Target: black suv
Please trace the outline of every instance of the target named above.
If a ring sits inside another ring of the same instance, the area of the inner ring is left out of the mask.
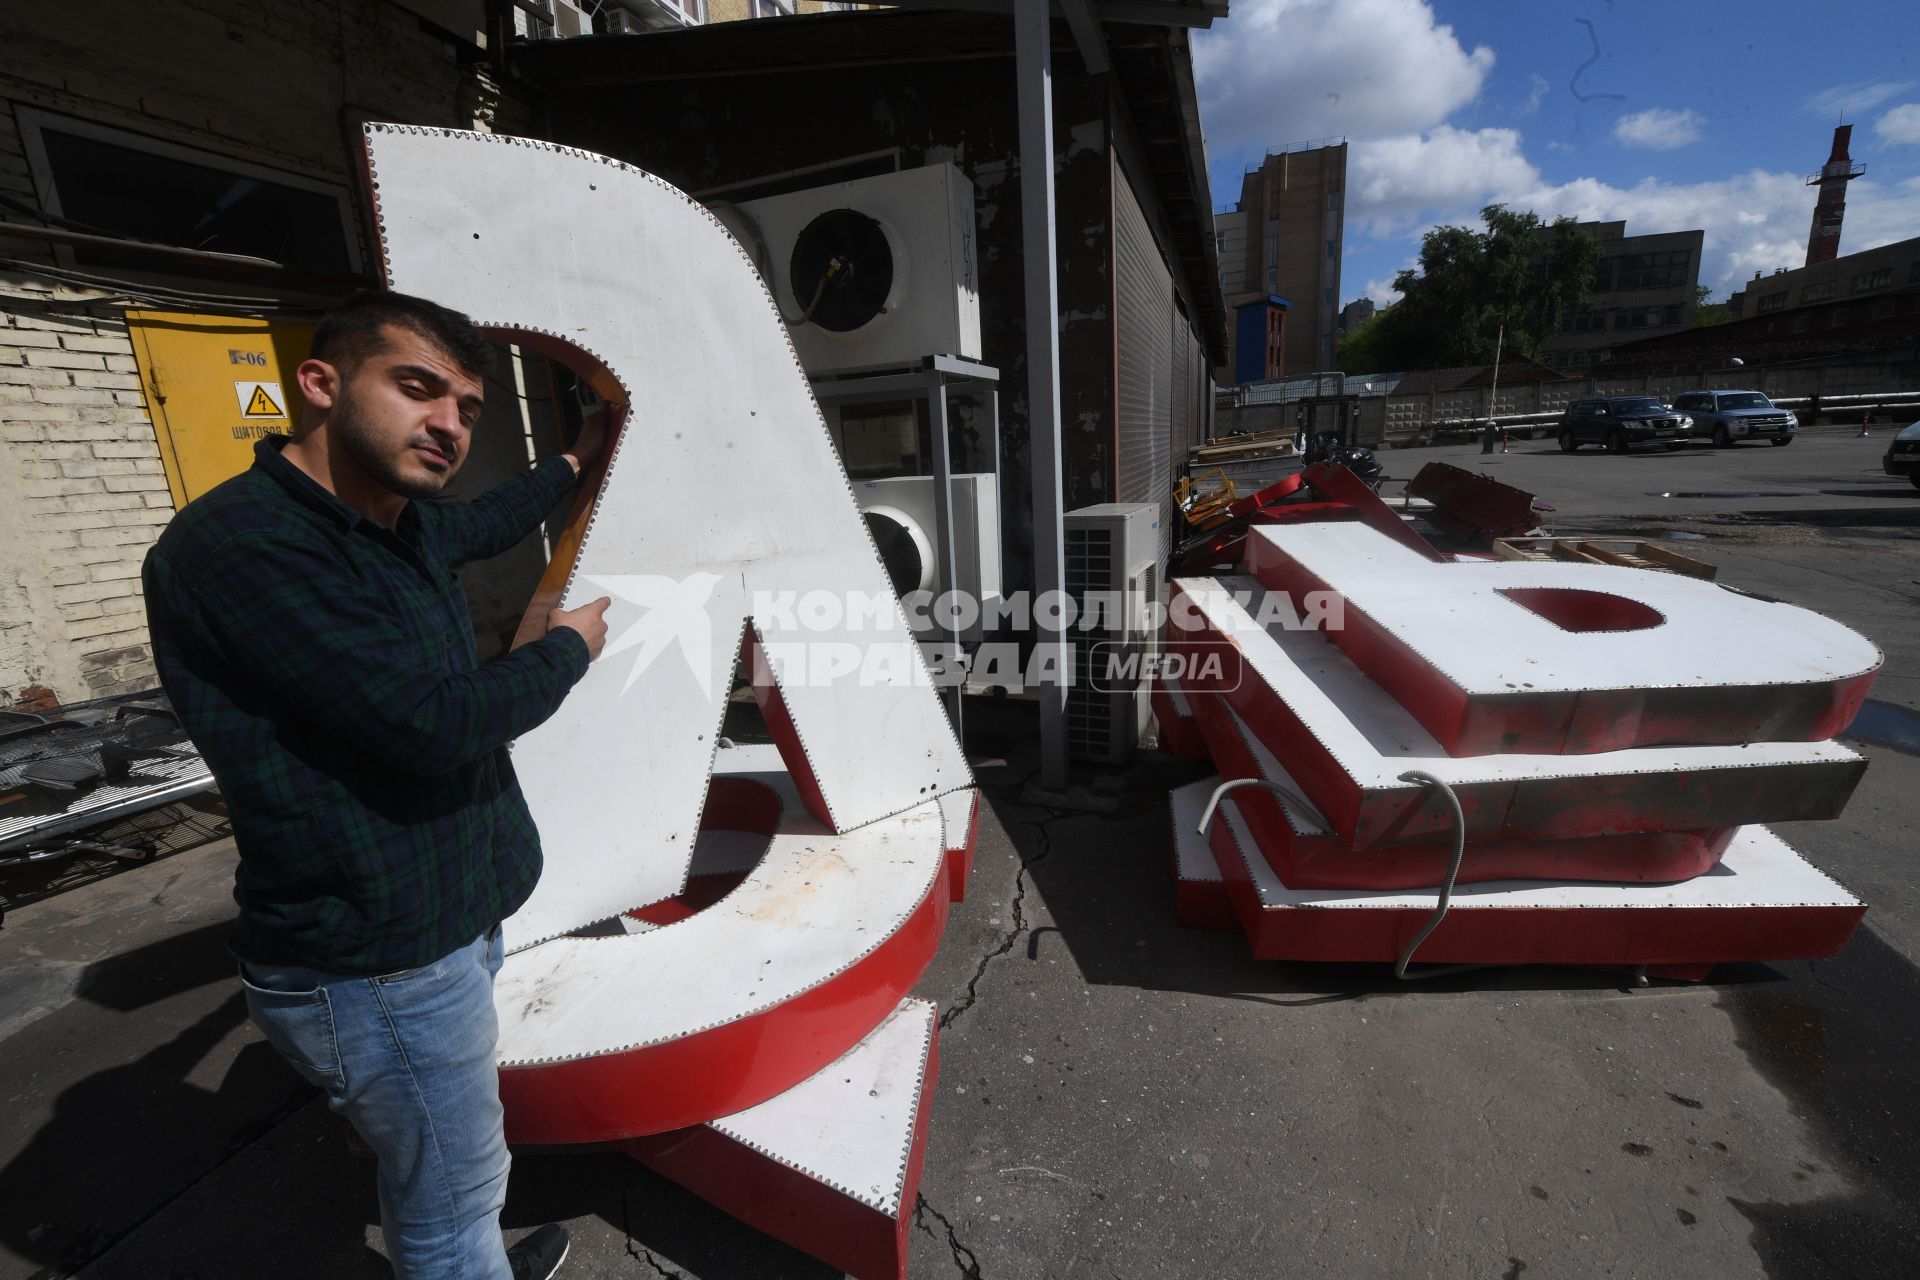
[[[1561,451],[1571,453],[1584,444],[1603,444],[1613,453],[1624,453],[1636,445],[1658,444],[1671,451],[1680,448],[1690,437],[1691,419],[1666,407],[1657,398],[1641,395],[1592,398],[1573,401],[1564,412],[1558,435]]]

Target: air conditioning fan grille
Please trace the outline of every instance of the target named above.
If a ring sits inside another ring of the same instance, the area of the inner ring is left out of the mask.
[[[1114,748],[1115,713],[1114,700],[1107,689],[1103,666],[1112,641],[1123,638],[1108,625],[1114,620],[1103,612],[1098,629],[1073,632],[1073,681],[1066,700],[1066,734],[1070,751],[1098,759],[1108,759]],[[1086,618],[1090,594],[1114,591],[1114,535],[1112,530],[1071,528],[1066,531],[1065,590],[1081,618]]]
[[[882,314],[893,286],[895,263],[886,232],[875,218],[852,208],[826,211],[812,220],[796,237],[789,264],[789,284],[797,303],[812,323],[829,331],[847,333],[861,328]]]

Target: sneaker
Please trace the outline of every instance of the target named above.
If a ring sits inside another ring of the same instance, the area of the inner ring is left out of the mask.
[[[547,1280],[556,1274],[568,1254],[569,1238],[565,1228],[558,1224],[547,1224],[536,1229],[524,1237],[506,1252],[514,1280]]]

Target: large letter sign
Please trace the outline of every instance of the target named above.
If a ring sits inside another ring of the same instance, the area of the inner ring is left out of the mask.
[[[934,951],[976,821],[971,777],[897,603],[877,628],[871,610],[795,610],[794,599],[893,600],[890,586],[777,310],[746,254],[705,208],[657,178],[609,159],[530,140],[373,124],[366,137],[386,275],[393,286],[461,309],[492,331],[575,364],[629,409],[596,496],[578,514],[546,584],[567,607],[610,594],[607,650],[553,718],[514,745],[513,762],[544,839],[546,867],[533,897],[506,925],[510,955],[496,985],[509,1138],[550,1143],[630,1141],[630,1150],[770,1229],[821,1250],[822,1203],[845,1203],[852,1222],[841,1262],[871,1276],[904,1268],[903,1204],[911,1204],[933,1058],[931,1020],[904,996]],[[839,1059],[833,1074],[892,1072],[914,1107],[847,1122],[871,1138],[854,1146],[806,1127],[808,1080]],[[721,750],[720,727],[737,657],[745,652],[778,752]],[[761,1197],[768,1152],[806,1214],[770,1217]],[[745,838],[759,855],[739,865],[702,865]],[[873,1198],[841,1197],[851,1167]]]
[[[1332,590],[1346,601],[1345,625],[1333,638],[1366,675],[1388,689],[1450,754],[1597,752],[1666,744],[1737,744],[1761,740],[1831,739],[1856,714],[1882,658],[1876,647],[1848,628],[1807,610],[1733,593],[1699,579],[1614,566],[1506,561],[1436,564],[1364,524],[1326,522],[1265,531],[1247,543],[1247,570],[1272,590]]]
[[[1172,797],[1181,918],[1200,924],[1237,923],[1261,956],[1290,959],[1371,960],[1487,962],[1630,963],[1696,976],[1716,961],[1832,955],[1865,909],[1756,822],[1836,817],[1865,769],[1864,759],[1833,740],[1864,697],[1881,655],[1865,638],[1816,614],[1673,575],[1610,566],[1448,560],[1405,531],[1339,520],[1252,528],[1245,547],[1250,576],[1174,579],[1169,646],[1176,655],[1206,654],[1212,661],[1182,663],[1182,709],[1221,776]],[[1328,627],[1311,631],[1293,625],[1301,592],[1321,592]]]

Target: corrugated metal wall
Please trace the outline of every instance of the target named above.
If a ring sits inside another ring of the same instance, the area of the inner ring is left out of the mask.
[[[1175,300],[1172,279],[1146,218],[1123,169],[1114,162],[1115,315],[1118,447],[1116,501],[1154,503],[1161,509],[1159,556],[1164,563],[1174,532],[1172,486],[1201,427],[1209,373],[1197,334]]]

